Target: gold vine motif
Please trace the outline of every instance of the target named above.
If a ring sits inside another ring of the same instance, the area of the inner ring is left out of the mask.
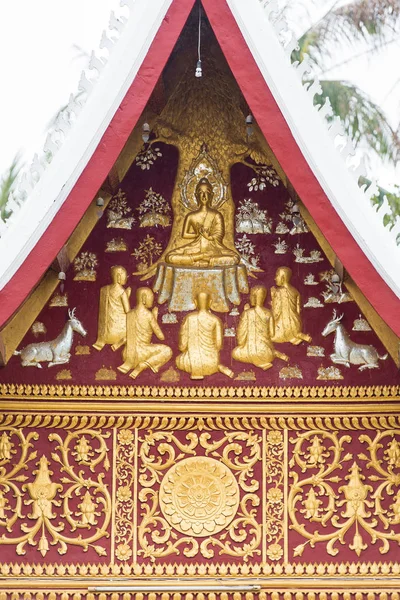
[[[61,556],[66,553],[69,545],[81,546],[85,551],[91,546],[101,557],[106,555],[105,547],[93,543],[101,538],[108,535],[107,530],[111,515],[111,500],[106,486],[103,482],[104,474],[99,473],[96,480],[84,476],[84,466],[94,473],[97,466],[101,463],[106,471],[109,467],[105,438],[109,436],[90,429],[68,434],[64,440],[56,433],[49,434],[49,441],[55,441],[59,444],[51,455],[51,459],[60,465],[60,471],[66,474],[55,483],[48,458],[44,453],[37,461],[37,450],[29,451],[35,445],[31,442],[39,439],[38,433],[32,431],[25,437],[23,430],[10,427],[0,429],[0,526],[8,531],[0,536],[0,545],[15,545],[17,555],[24,555],[26,543],[36,547],[44,558],[49,550],[49,535],[52,545],[58,545],[58,552]],[[21,474],[22,470],[32,468],[33,463],[38,467],[33,470],[34,480],[28,483],[28,476]],[[59,513],[63,520],[57,526],[54,522],[57,508],[63,508]],[[64,533],[67,522],[71,532],[79,531],[81,535],[75,536]],[[20,527],[21,534],[12,535],[14,526],[22,520]],[[70,465],[70,454],[81,470],[76,471],[76,466]],[[81,500],[75,508],[70,506],[71,499]],[[23,506],[30,506],[30,512],[26,515],[23,510]]]
[[[105,414],[93,415],[82,414],[66,415],[43,413],[13,414],[1,413],[0,418],[0,424],[22,428],[38,428],[72,430],[95,429],[144,429],[174,431],[192,430],[207,431],[229,430],[236,431],[268,430],[277,431],[290,430],[299,431],[307,431],[311,429],[318,429],[335,432],[339,430],[351,431],[368,430],[388,430],[400,428],[400,416],[389,414],[350,416],[340,415],[321,417],[311,415],[295,417],[289,416],[242,416],[230,415],[222,417],[216,416],[183,416],[155,415],[151,416],[131,415],[109,415]],[[219,404],[218,411],[222,410]],[[159,406],[156,412],[160,412]]]
[[[344,451],[344,445],[353,441],[349,435],[338,436],[338,434],[319,430],[311,430],[291,440],[294,445],[293,455],[289,465],[293,467],[297,466],[305,476],[300,476],[298,472],[293,471],[289,473],[293,481],[288,498],[289,515],[292,522],[291,528],[308,540],[294,548],[294,556],[301,556],[308,543],[312,548],[318,543],[325,543],[328,554],[334,556],[340,553],[336,543],[345,544],[359,556],[369,545],[365,538],[366,534],[371,544],[380,543],[379,550],[382,555],[388,553],[391,541],[400,544],[400,527],[394,528],[400,524],[400,475],[398,471],[400,467],[400,429],[377,432],[373,440],[368,434],[361,434],[358,439],[362,444],[366,442],[369,454],[360,453],[355,461],[353,454]],[[362,472],[362,466],[377,473],[368,475],[368,485],[365,481],[366,477]],[[346,467],[347,462],[347,475],[341,476],[337,474]],[[318,527],[326,528],[323,534]],[[360,466],[364,461],[368,464]],[[352,536],[351,542],[346,541]]]
[[[269,431],[266,437],[265,454],[267,469],[265,476],[269,488],[266,495],[265,518],[265,531],[264,533],[268,547],[266,553],[269,560],[276,561],[280,560],[283,555],[283,551],[282,544],[284,536],[283,518],[284,508],[284,479],[285,471],[284,446],[284,439],[281,431]]]
[[[213,441],[207,431],[200,434],[188,432],[185,443],[169,432],[150,432],[141,439],[139,481],[142,488],[139,493],[143,518],[138,529],[139,553],[153,561],[157,558],[180,553],[180,546],[185,557],[195,557],[199,552],[205,558],[212,558],[215,553],[214,547],[219,548],[219,555],[227,554],[247,561],[249,557],[260,554],[261,528],[257,518],[257,508],[261,502],[257,493],[261,484],[254,478],[254,468],[261,458],[260,437],[251,432],[225,432],[222,438]],[[168,507],[171,503],[170,483],[176,480],[181,491],[193,478],[195,497],[186,492],[185,519],[181,519],[183,504],[168,513]],[[195,509],[197,501],[209,503],[215,511],[212,519],[206,520],[201,510],[190,518],[189,513]],[[226,500],[223,506],[217,501],[216,490],[220,492],[225,487]],[[199,458],[196,448],[205,450],[205,457]],[[200,534],[205,538],[200,544],[196,538]],[[209,477],[205,477],[204,466],[208,468]],[[175,531],[185,533],[180,538]],[[217,536],[221,529],[226,530]]]
[[[400,398],[400,386],[331,386],[245,387],[183,387],[131,386],[74,385],[28,384],[12,384],[0,384],[0,398],[28,398],[51,399],[58,398],[94,400],[98,401],[98,398],[153,399],[174,399],[197,398],[212,399],[217,398],[230,400],[228,399],[242,398],[246,399],[257,398],[267,400],[277,398],[281,400],[290,399],[313,399],[317,400],[330,399],[347,399],[351,400],[366,399],[386,399],[395,400]]]

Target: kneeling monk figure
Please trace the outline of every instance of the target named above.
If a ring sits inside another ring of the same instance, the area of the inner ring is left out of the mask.
[[[292,273],[290,267],[281,267],[277,269],[275,279],[277,286],[271,288],[272,309],[275,325],[275,333],[272,340],[277,343],[288,342],[297,345],[304,341],[311,342],[311,336],[302,332],[301,305],[301,300],[299,292],[290,284]]]
[[[272,339],[275,333],[275,329],[274,320],[271,311],[265,308],[264,304],[267,294],[267,289],[263,286],[254,286],[250,292],[250,300],[251,306],[245,305],[244,310],[241,316],[237,330],[237,336],[238,346],[233,349],[232,356],[235,360],[246,363],[249,363],[262,369],[266,370],[272,367],[272,361],[277,357],[288,362],[288,356],[279,352],[273,346]]]
[[[224,218],[219,211],[211,207],[213,192],[212,186],[207,178],[202,178],[196,186],[195,195],[199,206],[197,210],[190,212],[185,218],[182,233],[182,238],[192,241],[169,252],[166,257],[166,262],[173,265],[207,267],[237,265],[241,259],[238,253],[224,245],[223,241],[225,234]]]
[[[195,303],[198,310],[186,316],[183,320],[179,334],[179,348],[182,353],[176,359],[176,366],[181,370],[190,374],[192,379],[202,379],[207,375],[211,375],[215,373],[220,372],[232,378],[234,375],[233,371],[227,367],[220,364],[220,359],[219,355],[223,342],[223,330],[222,321],[215,315],[210,312],[210,297],[208,293],[200,292],[195,300]]]
[[[154,294],[150,288],[142,287],[137,290],[136,295],[136,306],[127,314],[126,321],[126,337],[121,340],[111,348],[115,350],[122,345],[126,344],[123,353],[124,363],[117,368],[124,374],[133,369],[130,375],[134,380],[142,371],[149,367],[156,374],[161,367],[169,361],[172,356],[172,349],[166,345],[151,343],[153,334],[160,340],[165,340],[164,336],[157,322],[158,310],[157,306],[152,309],[154,301]]]

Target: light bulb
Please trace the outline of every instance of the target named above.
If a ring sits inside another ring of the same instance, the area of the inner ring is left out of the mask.
[[[202,77],[202,69],[201,60],[198,60],[197,62],[195,74],[195,77],[199,78]]]

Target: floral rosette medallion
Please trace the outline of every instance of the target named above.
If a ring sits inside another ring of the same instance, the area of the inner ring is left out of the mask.
[[[208,457],[193,457],[182,460],[171,468],[166,474],[161,484],[160,493],[160,503],[163,514],[170,525],[185,535],[191,535],[202,537],[217,533],[227,526],[233,520],[239,505],[239,487],[233,474],[224,464]]]

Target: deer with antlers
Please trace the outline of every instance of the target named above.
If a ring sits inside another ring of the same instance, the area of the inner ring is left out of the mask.
[[[329,356],[334,364],[341,364],[350,367],[351,364],[356,365],[360,365],[358,370],[370,369],[379,367],[378,360],[385,360],[389,355],[379,356],[377,350],[371,345],[366,345],[358,344],[352,341],[349,336],[341,321],[344,315],[337,317],[336,310],[333,310],[333,317],[323,330],[322,335],[325,337],[334,332],[335,332],[334,345],[334,353]]]
[[[13,353],[21,356],[21,366],[34,366],[38,368],[42,368],[41,362],[49,362],[48,367],[68,363],[70,358],[70,352],[73,340],[73,333],[76,332],[85,337],[87,333],[79,320],[75,316],[75,309],[67,311],[69,318],[62,331],[54,340],[47,342],[34,343],[30,344],[21,350]]]

